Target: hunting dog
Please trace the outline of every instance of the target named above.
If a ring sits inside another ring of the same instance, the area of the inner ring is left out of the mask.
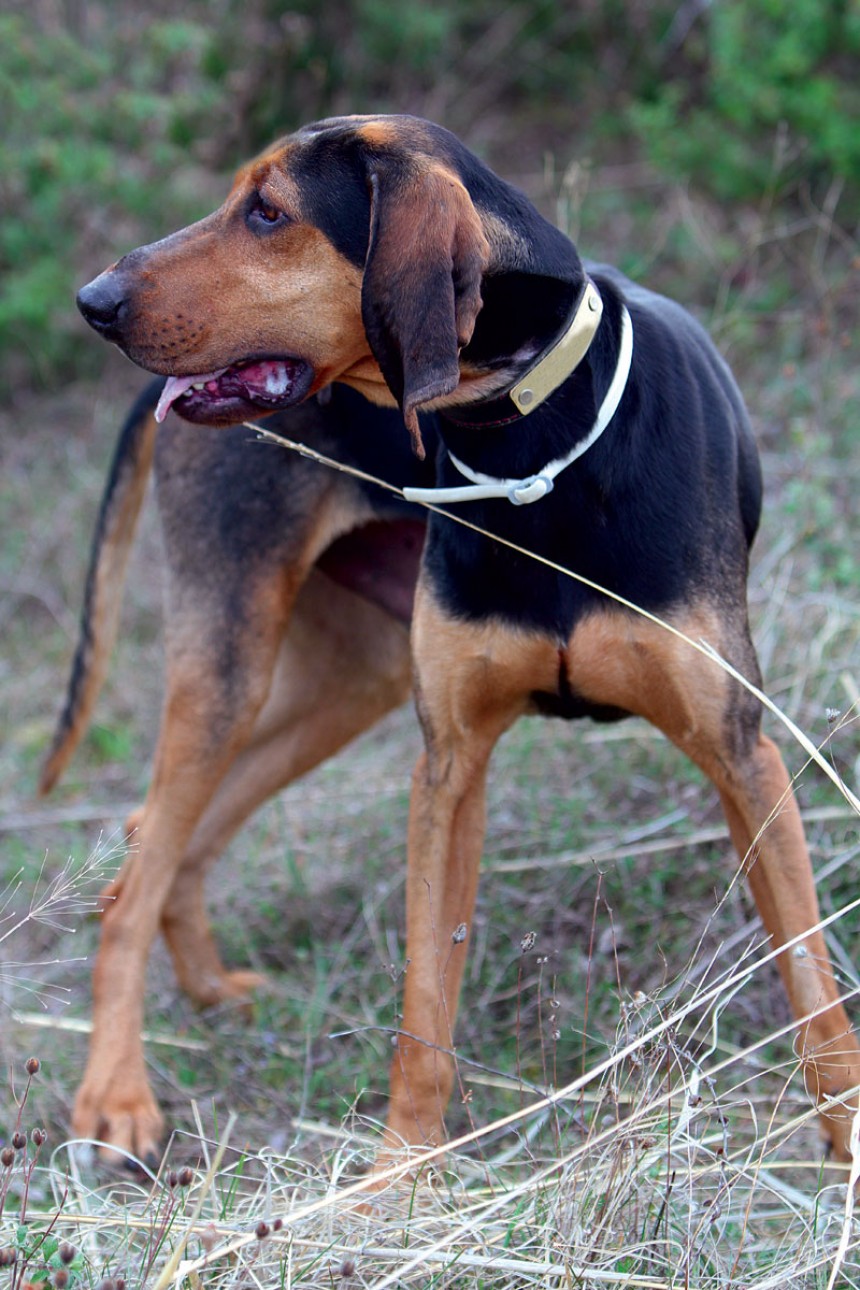
[[[81,290],[77,301],[88,323],[142,367],[168,378],[157,412],[172,406],[187,420],[219,425],[295,405],[338,382],[400,411],[418,456],[424,452],[418,410],[435,410],[440,438],[435,491],[406,493],[413,500],[434,500],[495,535],[492,539],[431,514],[416,592],[411,636],[415,697],[426,746],[414,773],[408,839],[406,976],[402,1027],[392,1062],[387,1144],[441,1142],[453,1074],[449,1057],[484,834],[486,770],[501,733],[524,712],[608,720],[638,713],[661,730],[713,780],[768,934],[794,1011],[807,1085],[819,1104],[837,1158],[847,1158],[860,1061],[820,931],[811,866],[788,775],[773,743],[761,733],[757,698],[690,642],[705,641],[745,677],[759,681],[746,608],[747,557],[761,510],[761,475],[744,405],[730,372],[699,325],[679,305],[632,284],[610,267],[584,265],[572,243],[444,129],[411,117],[348,117],[315,123],[282,140],[240,171],[223,206],[200,222],[128,255]],[[145,808],[140,828],[148,864],[130,864],[106,918],[95,976],[94,1037],[75,1116],[76,1128],[151,1151],[158,1123],[140,1052],[141,979],[149,947],[177,882],[175,847],[166,848]],[[170,701],[170,746],[162,746],[154,783],[181,776],[193,801],[195,772],[186,755],[183,722],[199,697],[192,660],[183,661],[184,690]],[[265,633],[283,604],[271,596],[247,622],[250,633]],[[239,464],[222,489],[241,488]]]

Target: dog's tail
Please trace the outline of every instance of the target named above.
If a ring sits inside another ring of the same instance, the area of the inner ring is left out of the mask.
[[[127,563],[151,467],[157,428],[154,413],[163,385],[163,379],[149,383],[131,408],[117,443],[101,503],[91,551],[78,639],[64,703],[39,779],[39,794],[47,794],[58,782],[88,726],[107,671],[109,659],[117,633]]]

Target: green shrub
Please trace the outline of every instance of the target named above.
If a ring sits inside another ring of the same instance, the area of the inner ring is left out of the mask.
[[[188,129],[178,67],[200,57],[207,39],[205,31],[191,24],[169,21],[153,23],[144,34],[107,21],[98,38],[86,43],[61,29],[41,30],[31,19],[15,14],[0,16],[0,115],[5,123],[0,139],[0,203],[5,214],[0,227],[0,383],[3,395],[26,380],[52,385],[68,377],[89,349],[78,345],[82,333],[74,312],[74,288],[105,261],[105,245],[116,252],[157,231],[167,204],[176,218],[189,219],[206,208],[207,199],[170,186],[184,159],[180,138]],[[193,114],[199,119],[206,110],[210,90],[204,77],[195,77]]]
[[[800,191],[820,201],[834,179],[856,185],[860,177],[860,7],[851,0],[825,4],[818,0],[796,0],[790,7],[779,0],[722,0],[707,7],[698,26],[690,32],[664,81],[631,107],[631,117],[650,156],[668,172],[693,179],[707,191],[726,200],[753,200]],[[846,213],[856,219],[856,194],[854,208]]]

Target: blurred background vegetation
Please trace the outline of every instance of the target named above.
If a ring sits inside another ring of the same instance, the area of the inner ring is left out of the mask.
[[[272,138],[316,117],[344,111],[409,111],[440,120],[510,175],[526,155],[538,170],[548,157],[561,175],[576,158],[642,162],[722,203],[790,202],[801,212],[820,211],[850,227],[860,212],[860,4],[852,0],[653,0],[436,0],[397,4],[384,0],[139,0],[7,0],[0,22],[0,394],[17,398],[34,387],[54,388],[102,360],[74,314],[73,289],[114,255],[209,210],[223,191],[223,174]]]

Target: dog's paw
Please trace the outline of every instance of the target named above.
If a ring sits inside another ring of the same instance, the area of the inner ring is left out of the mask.
[[[267,978],[262,974],[249,969],[226,970],[223,976],[221,1000],[226,1001],[232,999],[249,999],[257,991],[265,988],[268,984]]]
[[[215,974],[211,972],[184,979],[182,983],[185,991],[196,1005],[201,1008],[208,1008],[230,1003],[238,1003],[250,1006],[254,995],[269,984],[265,976],[249,969],[241,969],[231,970],[223,969]]]
[[[105,1088],[101,1081],[85,1080],[78,1092],[72,1118],[72,1128],[76,1137],[93,1143],[103,1163],[136,1171],[143,1169],[155,1172],[160,1161],[164,1124],[163,1117],[144,1076],[142,1080],[117,1079]]]

